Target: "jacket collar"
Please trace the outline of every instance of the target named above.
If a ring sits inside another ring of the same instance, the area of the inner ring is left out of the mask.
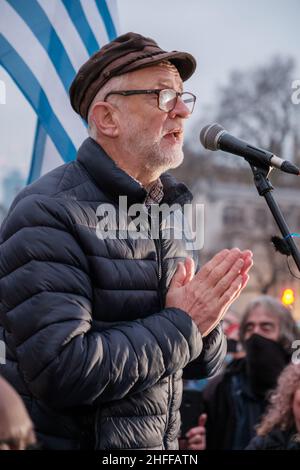
[[[120,168],[116,164],[106,153],[98,143],[89,137],[82,144],[78,151],[77,159],[85,168],[91,177],[96,183],[99,188],[110,195],[117,203],[120,195],[127,196],[129,205],[136,203],[144,203],[148,193],[145,188]],[[177,203],[182,205],[192,200],[192,195],[188,189],[183,183],[179,183],[170,173],[163,173],[160,178],[162,182],[164,190],[164,197],[161,203],[173,204]]]

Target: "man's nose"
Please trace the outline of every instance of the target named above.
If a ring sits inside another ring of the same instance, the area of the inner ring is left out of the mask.
[[[255,325],[255,326],[252,332],[254,334],[260,334],[261,332],[261,330],[260,325]]]
[[[170,118],[175,118],[176,116],[180,116],[180,117],[185,119],[189,117],[190,116],[190,112],[189,109],[179,96],[177,99],[177,100],[176,104],[174,108],[169,114]]]

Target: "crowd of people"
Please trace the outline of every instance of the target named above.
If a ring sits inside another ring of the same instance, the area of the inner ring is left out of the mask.
[[[288,308],[282,305],[280,301],[270,296],[263,295],[249,303],[238,325],[238,336],[237,332],[237,318],[230,311],[223,325],[230,335],[234,331],[235,338],[241,349],[235,347],[222,372],[211,379],[202,392],[199,392],[199,399],[203,404],[206,420],[190,430],[186,437],[193,436],[193,440],[189,442],[190,448],[222,450],[233,450],[274,448],[297,448],[299,444],[300,365],[293,364],[291,360],[294,350],[292,346],[295,340],[299,339],[299,329]],[[236,326],[228,329],[228,325]]]

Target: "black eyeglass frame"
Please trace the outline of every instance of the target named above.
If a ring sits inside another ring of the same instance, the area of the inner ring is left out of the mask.
[[[109,96],[114,94],[115,95],[129,96],[133,95],[144,94],[156,94],[157,96],[158,104],[158,108],[163,111],[168,113],[172,111],[176,106],[178,98],[178,97],[182,98],[181,97],[186,94],[192,97],[193,106],[191,112],[190,110],[190,114],[192,114],[194,109],[196,100],[196,96],[192,93],[188,92],[177,92],[174,90],[170,88],[166,88],[162,89],[155,89],[133,90],[129,90],[111,91],[107,93],[104,99],[104,103],[108,97]],[[171,90],[176,93],[176,100],[174,105],[172,109],[168,110],[162,109],[160,106],[160,93],[163,91],[168,91],[166,90]]]

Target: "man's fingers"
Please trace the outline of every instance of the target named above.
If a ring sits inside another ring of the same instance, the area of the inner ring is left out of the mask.
[[[232,303],[238,298],[241,293],[241,292],[245,287],[247,284],[249,280],[249,275],[247,274],[243,275],[242,276],[242,282],[241,287],[236,293],[233,297],[232,302],[230,303]]]
[[[193,258],[189,257],[188,256],[185,260],[186,277],[184,282],[184,286],[185,285],[191,281],[193,279],[195,271],[195,264]]]
[[[241,290],[242,286],[243,278],[241,275],[238,275],[236,279],[234,280],[229,288],[224,293],[220,298],[220,305],[221,307],[225,307],[229,304],[230,305],[233,301],[237,293]]]
[[[205,427],[201,426],[202,427],[198,426],[191,428],[186,434],[186,436],[189,440],[190,441],[193,437],[201,435],[204,435],[206,431],[205,432]]]
[[[200,450],[204,450],[206,449],[206,445],[205,443],[202,443],[198,444],[193,444],[189,446],[188,445],[188,450],[196,450],[196,451]]]
[[[241,256],[244,258],[250,257],[251,259],[253,256],[253,252],[250,250],[245,250],[241,252]]]
[[[249,280],[249,278],[250,278],[248,274],[243,274],[242,277],[243,278],[242,283],[241,290],[244,289],[244,288],[247,284]]]
[[[191,450],[204,450],[206,447],[206,436],[205,427],[201,426],[199,426],[192,429],[194,433],[188,437],[188,444],[187,448]]]
[[[252,251],[248,250],[247,251],[243,253],[247,253],[247,256],[244,257],[244,265],[242,269],[240,274],[241,274],[243,279],[242,281],[242,285],[240,290],[243,290],[247,284],[249,280],[249,276],[248,273],[252,267],[253,265]],[[239,297],[240,291],[236,297],[237,299],[238,295]]]
[[[198,444],[202,443],[205,437],[205,432],[203,432],[198,434],[193,436],[194,437],[189,438],[189,445]]]
[[[201,268],[195,277],[200,278],[206,278],[214,268],[220,264],[224,258],[228,255],[229,251],[230,250],[225,249],[220,252],[216,254],[213,258],[204,265]]]
[[[241,271],[242,276],[243,274],[247,274],[253,265],[253,259],[250,257],[246,257],[248,258],[244,258],[244,265]]]
[[[219,281],[216,285],[214,289],[214,292],[217,297],[221,297],[228,289],[241,271],[244,265],[244,262],[242,258],[238,258],[231,268]]]
[[[226,275],[221,278],[215,287],[215,291],[217,295],[221,296],[230,286],[239,273],[243,277],[241,289],[243,289],[248,281],[249,277],[246,275],[251,268],[253,264],[252,256],[248,255],[243,258],[239,257],[233,265]]]
[[[195,281],[203,280],[208,278],[211,274],[213,272],[220,269],[221,266],[222,268],[222,264],[227,257],[231,257],[238,258],[237,254],[241,251],[236,248],[232,250],[229,250],[225,249],[218,253],[209,261],[201,268],[194,278]]]
[[[235,299],[239,296],[241,291],[244,289],[247,284],[249,280],[249,275],[247,274],[242,274],[242,282],[241,287],[238,292],[236,296],[235,294]]]
[[[178,262],[176,271],[175,272],[170,283],[169,289],[174,288],[178,288],[183,286],[186,276],[186,270],[185,266],[182,262]]]
[[[202,413],[198,419],[198,426],[201,427],[205,427],[205,426],[207,419],[207,414],[203,413]]]
[[[243,262],[242,266],[244,263],[243,259],[241,257],[241,253],[239,249],[235,248],[234,249],[230,251],[226,258],[224,258],[222,262],[213,270],[211,272],[209,276],[208,280],[212,286],[215,286],[226,274],[228,272],[232,269],[233,265],[239,260],[237,259],[241,259],[241,263]]]

